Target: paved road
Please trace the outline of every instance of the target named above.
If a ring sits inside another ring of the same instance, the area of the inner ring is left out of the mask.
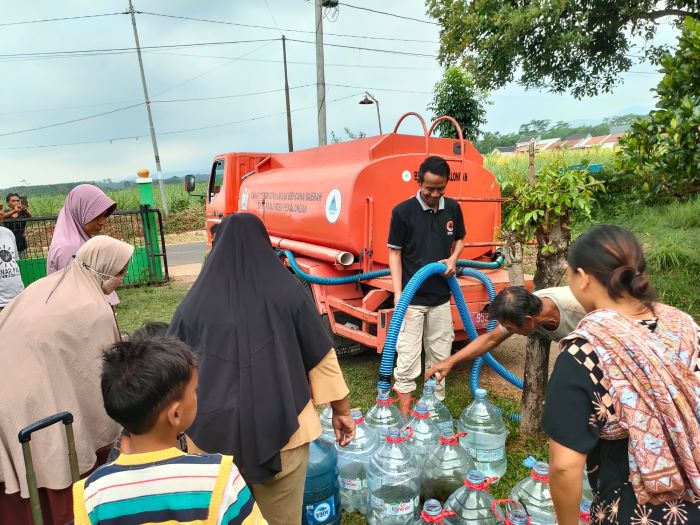
[[[188,264],[203,262],[203,259],[206,247],[206,242],[196,242],[193,243],[166,245],[166,250],[169,267]]]

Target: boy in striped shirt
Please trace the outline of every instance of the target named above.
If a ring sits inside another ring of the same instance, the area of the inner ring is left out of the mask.
[[[106,413],[130,432],[129,454],[122,453],[115,461],[99,468],[85,479],[76,483],[73,488],[75,525],[139,525],[165,523],[169,524],[254,525],[266,524],[249,489],[229,456],[215,454],[191,455],[183,453],[178,447],[177,436],[192,424],[197,410],[197,372],[195,356],[187,345],[173,338],[154,338],[140,341],[117,343],[104,352],[101,386]]]

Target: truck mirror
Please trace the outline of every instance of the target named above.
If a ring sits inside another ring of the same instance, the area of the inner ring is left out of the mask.
[[[189,174],[185,176],[184,185],[185,190],[188,194],[192,193],[195,189],[196,180],[194,175],[190,174]]]

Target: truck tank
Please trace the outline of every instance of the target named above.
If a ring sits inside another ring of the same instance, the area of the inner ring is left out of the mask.
[[[500,188],[493,175],[483,165],[483,158],[470,142],[463,140],[399,134],[395,133],[290,153],[274,154],[262,161],[242,182],[239,195],[238,209],[259,215],[272,236],[350,252],[359,260],[367,256],[373,263],[388,265],[387,241],[392,209],[399,203],[415,195],[418,191],[417,170],[427,155],[439,155],[447,160],[452,171],[445,195],[459,201],[464,215],[466,234],[463,258],[475,259],[493,251],[495,237],[500,227],[501,207]]]

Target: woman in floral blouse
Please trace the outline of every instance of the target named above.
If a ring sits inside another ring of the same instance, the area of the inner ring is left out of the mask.
[[[568,281],[574,295],[588,313],[571,335],[561,341],[561,350],[549,383],[542,425],[550,439],[550,469],[551,489],[559,525],[577,525],[581,493],[581,471],[586,463],[595,496],[591,512],[592,524],[639,525],[671,525],[700,524],[700,373],[698,368],[699,338],[698,326],[689,315],[672,307],[655,302],[641,247],[631,232],[615,226],[602,225],[589,230],[572,245],[568,259]]]

